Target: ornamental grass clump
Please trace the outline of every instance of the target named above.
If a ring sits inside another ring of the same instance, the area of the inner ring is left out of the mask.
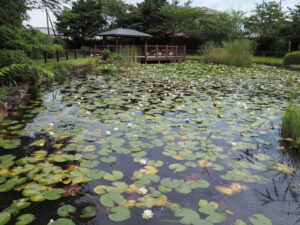
[[[287,138],[291,138],[295,147],[299,149],[300,149],[300,106],[296,104],[294,99],[292,100],[290,100],[283,117],[282,126],[282,136]]]
[[[124,47],[126,48],[121,48],[119,51],[119,57],[118,61],[121,65],[125,66],[129,66],[134,65],[138,63],[139,63],[138,55],[138,49],[134,47]]]
[[[221,46],[211,43],[206,44],[203,48],[204,58],[204,62],[208,63],[212,63],[228,65],[240,67],[251,67],[253,63],[252,57],[253,53],[254,46],[252,42],[248,40],[233,40],[231,41],[223,42]]]

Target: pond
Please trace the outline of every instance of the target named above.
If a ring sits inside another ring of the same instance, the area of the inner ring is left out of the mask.
[[[218,65],[202,64],[195,61],[171,64],[139,65],[135,67],[121,68],[115,65],[101,65],[93,75],[59,84],[37,91],[28,103],[10,111],[8,118],[1,122],[0,161],[0,224],[69,225],[128,224],[175,225],[179,224],[206,225],[220,224],[225,225],[289,225],[300,224],[300,205],[299,156],[288,138],[281,138],[281,120],[287,101],[288,93],[292,90],[300,91],[300,74],[270,67],[256,65],[249,69],[243,69]]]

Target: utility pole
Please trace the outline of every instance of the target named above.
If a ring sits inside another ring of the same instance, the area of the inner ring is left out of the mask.
[[[46,7],[45,12],[46,12],[47,26],[47,30],[48,36],[50,36],[50,32],[49,21],[49,17],[48,12]]]

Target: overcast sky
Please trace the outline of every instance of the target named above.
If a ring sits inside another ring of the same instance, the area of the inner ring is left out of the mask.
[[[250,12],[255,8],[255,4],[260,3],[264,0],[193,0],[192,6],[203,7],[203,6],[207,7],[221,11],[225,11],[231,9],[235,9],[242,10],[246,12]],[[34,27],[45,27],[47,26],[45,12],[44,12],[40,10],[34,10],[29,13],[30,17],[30,20],[25,23],[29,24]],[[282,0],[282,4],[285,8],[290,7],[292,7],[297,4],[300,4],[300,0]],[[143,0],[125,0],[130,3],[135,3],[140,2]],[[55,21],[55,17],[51,16],[53,21]],[[181,2],[185,2],[184,0],[180,0]]]

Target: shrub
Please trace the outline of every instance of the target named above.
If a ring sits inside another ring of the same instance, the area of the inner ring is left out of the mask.
[[[18,50],[12,50],[0,49],[0,68],[8,66],[12,64],[22,64],[31,63],[31,62],[27,56],[25,55],[24,51]]]
[[[102,58],[102,59],[106,61],[107,60],[110,58],[111,54],[110,50],[106,49],[105,49],[101,52]]]
[[[202,52],[204,53],[204,57],[203,60],[208,63],[213,63],[229,65],[241,67],[249,67],[253,64],[252,57],[254,47],[252,42],[248,40],[232,40],[234,41],[230,41],[224,42],[222,44],[222,48],[217,46],[218,45],[211,43],[207,43],[204,47],[203,45]]]
[[[32,85],[39,84],[40,82],[48,80],[53,78],[54,74],[36,65],[20,64],[12,64],[12,65],[5,67],[1,68],[0,71],[0,85],[9,85],[24,84],[28,84]]]
[[[284,59],[283,64],[288,65],[296,64],[300,64],[300,51],[295,51],[293,52],[287,53],[284,57]]]

